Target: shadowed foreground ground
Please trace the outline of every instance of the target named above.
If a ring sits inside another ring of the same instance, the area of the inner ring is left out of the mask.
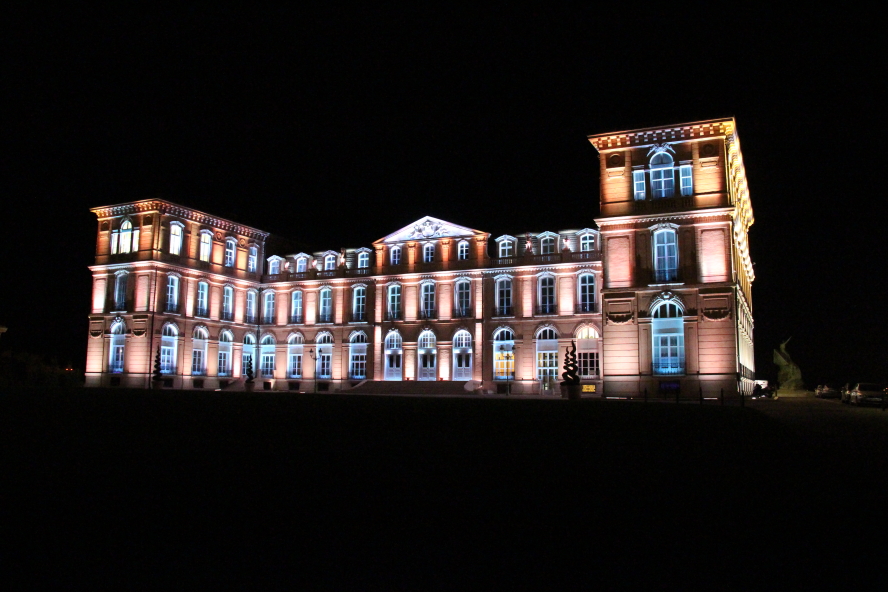
[[[382,398],[359,396],[77,390],[55,393],[17,393],[0,398],[3,462],[3,518],[9,573],[65,585],[82,581],[119,588],[148,585],[240,582],[256,590],[283,581],[332,589],[364,589],[378,583],[390,589],[466,589],[480,582],[506,587],[551,588],[565,582],[588,586],[652,583],[667,587],[695,582],[714,589],[820,580],[826,567],[864,536],[886,533],[886,441],[876,424],[860,442],[853,421],[837,433],[805,430],[805,421],[785,422],[769,407],[767,415],[754,408],[591,401]],[[881,542],[862,546],[854,565],[881,554]]]

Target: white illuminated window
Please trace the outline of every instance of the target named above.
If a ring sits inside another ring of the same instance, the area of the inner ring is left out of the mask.
[[[494,358],[494,380],[506,380],[514,378],[514,333],[509,329],[499,329],[494,336],[493,352]]]
[[[291,298],[291,318],[290,322],[299,324],[303,322],[303,292],[298,290],[292,293]]]
[[[673,302],[662,302],[652,312],[652,367],[654,375],[676,375],[684,373],[684,334],[683,311],[681,307]]]
[[[275,368],[275,340],[271,335],[267,335],[262,338],[260,345],[260,375],[267,378],[273,377]]]
[[[652,194],[655,199],[662,198],[673,197],[674,193],[674,178],[673,159],[667,152],[660,152],[653,157],[650,162],[651,174]]]
[[[218,360],[218,376],[225,377],[232,375],[232,348],[233,336],[230,331],[225,330],[220,333],[219,341]]]
[[[688,196],[692,195],[693,191],[692,166],[688,165],[682,165],[680,168],[680,180],[681,196]]]
[[[595,236],[592,234],[585,234],[580,237],[580,250],[583,252],[593,251],[595,248]]]
[[[119,230],[112,231],[111,240],[111,254],[124,254],[137,251],[139,240],[139,228],[133,228],[132,222],[126,218],[121,224]]]
[[[351,337],[349,348],[349,378],[356,379],[362,379],[366,378],[367,344],[367,336],[362,332],[358,332]]]
[[[256,272],[258,260],[258,250],[256,246],[251,246],[248,250],[248,272]]]
[[[600,372],[599,352],[577,352],[577,361],[579,368],[579,375],[585,378],[593,378],[599,376]]]
[[[176,368],[178,333],[177,328],[172,324],[169,323],[163,326],[161,341],[161,374],[175,374]]]
[[[436,337],[430,330],[425,330],[420,335],[417,346],[417,380],[428,381],[436,380],[437,374],[437,360]]]
[[[301,257],[297,259],[296,266],[296,273],[302,273],[307,271],[307,261],[308,261],[306,257]]]
[[[558,374],[558,346],[557,335],[553,329],[549,328],[545,328],[537,334],[536,343],[537,365],[537,378],[541,384],[541,389],[546,390],[553,390]]]
[[[206,375],[206,356],[208,333],[206,329],[202,327],[196,327],[193,333],[192,340],[192,362],[191,375]]]
[[[496,281],[496,308],[495,312],[497,316],[512,316],[512,282],[511,278],[501,278]]]
[[[655,280],[658,282],[667,282],[676,280],[678,267],[677,262],[678,257],[677,242],[677,236],[675,230],[671,229],[662,229],[654,232],[654,262]]]
[[[471,316],[471,312],[470,308],[471,304],[471,283],[467,280],[457,281],[454,289],[455,295],[454,302],[455,300],[454,316],[459,317],[467,317]]]
[[[429,263],[434,261],[434,255],[435,249],[434,244],[426,244],[423,248],[423,262]]]
[[[358,253],[357,266],[359,269],[363,269],[369,267],[369,253],[365,252]]]
[[[577,312],[595,312],[595,282],[594,275],[590,274],[584,274],[579,276],[578,287],[578,293]]]
[[[170,243],[169,252],[173,255],[180,255],[183,242],[183,224],[176,222],[170,222]]]
[[[391,265],[399,265],[401,260],[401,248],[397,246],[391,247],[390,258]]]
[[[465,330],[460,330],[453,336],[453,354],[452,380],[470,380],[472,377],[472,369],[473,365],[472,360],[473,355],[471,334]]]
[[[266,324],[273,324],[275,321],[275,291],[268,291],[264,293],[263,312],[263,322]]]
[[[288,376],[292,378],[301,378],[303,373],[303,349],[304,339],[301,334],[297,333],[290,336],[288,340],[288,357],[289,361],[288,368]]]
[[[336,264],[337,256],[333,254],[330,254],[324,257],[324,270],[335,270]]]
[[[544,255],[547,254],[553,254],[555,251],[555,241],[554,237],[543,237],[540,242],[540,253]]]
[[[270,258],[268,262],[268,275],[276,275],[280,273],[280,260],[276,258]]]
[[[356,286],[353,291],[352,312],[352,321],[364,321],[366,313],[366,288],[363,286]]]
[[[224,261],[224,265],[227,267],[233,267],[235,263],[236,247],[236,241],[233,239],[228,239],[226,243]]]
[[[223,289],[222,316],[222,320],[233,320],[234,294],[234,289],[230,286],[225,286]]]
[[[458,260],[467,260],[469,253],[469,244],[467,241],[463,241],[458,244],[458,248],[457,255]]]
[[[388,286],[387,295],[387,317],[392,320],[401,318],[401,286],[396,284]]]
[[[246,334],[243,339],[242,358],[242,364],[241,375],[245,377],[249,375],[256,376],[257,369],[254,364],[255,348],[255,337],[251,334]]]
[[[316,338],[317,348],[316,376],[321,379],[329,379],[332,375],[332,351],[333,337],[328,333],[322,333]]]
[[[645,172],[642,170],[633,171],[633,177],[634,199],[637,200],[643,200],[646,198],[645,177]]]
[[[255,291],[249,290],[246,295],[245,312],[245,322],[250,323],[256,323],[257,301],[257,295]]]
[[[211,257],[212,243],[212,237],[210,231],[202,231],[200,236],[199,259],[204,262],[209,262]]]
[[[538,314],[556,314],[555,289],[555,278],[551,276],[544,276],[538,279]]]
[[[112,324],[111,329],[111,336],[109,364],[109,372],[114,373],[122,373],[124,370],[125,344],[125,337],[126,328],[123,322],[117,321]]]
[[[499,246],[499,257],[511,257],[513,253],[513,243],[508,239],[500,241]]]
[[[323,288],[319,294],[319,315],[318,322],[326,322],[324,323],[332,322],[332,290],[328,288]]]
[[[397,331],[392,331],[386,336],[385,343],[385,359],[384,380],[402,380],[402,339],[400,335]]]
[[[167,282],[166,307],[166,312],[177,312],[178,308],[179,282],[179,277],[169,274]]]
[[[435,303],[436,290],[435,289],[435,284],[431,282],[428,282],[421,285],[420,314],[421,318],[435,318],[436,314]]]
[[[208,316],[208,305],[209,287],[206,282],[199,282],[197,288],[197,307],[195,312],[196,316],[200,316],[204,317]]]

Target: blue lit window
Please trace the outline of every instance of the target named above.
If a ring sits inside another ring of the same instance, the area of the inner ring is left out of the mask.
[[[673,159],[667,152],[659,152],[650,160],[652,192],[654,199],[673,197],[674,193],[674,178]]]
[[[646,196],[645,179],[645,172],[642,170],[633,171],[634,200],[644,200]]]
[[[661,302],[652,312],[652,358],[653,374],[658,375],[670,375],[683,374],[685,370],[683,323],[683,312],[680,306],[673,302]]]
[[[654,264],[655,280],[658,282],[666,282],[677,280],[678,259],[677,238],[675,230],[671,229],[662,229],[654,232]]]
[[[680,168],[680,180],[681,196],[689,196],[693,194],[693,188],[692,167],[689,165],[682,165]]]

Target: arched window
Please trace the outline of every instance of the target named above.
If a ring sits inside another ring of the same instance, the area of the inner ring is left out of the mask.
[[[169,252],[173,255],[180,255],[183,242],[183,224],[176,222],[170,222],[170,237]]]
[[[392,246],[390,252],[390,263],[392,266],[396,266],[400,264],[401,260],[401,248],[398,246]]]
[[[458,244],[457,251],[457,260],[467,260],[469,253],[469,243],[466,241],[462,241]]]
[[[256,324],[257,315],[257,294],[255,290],[248,290],[246,294],[245,307],[245,322],[251,324]]]
[[[471,284],[469,280],[458,280],[454,286],[454,307],[453,316],[457,318],[467,318],[472,316],[471,305]]]
[[[514,334],[512,330],[507,328],[501,328],[496,331],[494,335],[493,351],[494,359],[494,380],[507,380],[514,379]]]
[[[307,271],[308,257],[299,257],[296,261],[296,273],[303,273]]]
[[[260,373],[262,377],[270,378],[274,376],[275,364],[275,338],[271,335],[267,334],[261,338],[260,347]]]
[[[165,312],[178,312],[179,290],[179,278],[175,275],[169,275],[167,281],[166,301]]]
[[[114,373],[121,373],[124,371],[126,328],[123,321],[116,321],[112,323],[110,331],[111,337],[109,363],[109,372]]]
[[[120,228],[112,232],[111,239],[111,254],[126,254],[138,250],[139,236],[139,229],[133,227],[132,222],[128,219],[124,219],[121,223]]]
[[[263,324],[275,324],[275,292],[271,290],[264,292],[263,303]]]
[[[430,263],[434,261],[435,247],[433,243],[428,243],[423,246],[423,263]]]
[[[257,270],[258,256],[258,248],[255,246],[250,246],[248,250],[248,254],[247,271],[254,274]]]
[[[555,253],[555,238],[550,236],[545,236],[540,241],[540,254],[544,255],[549,254]]]
[[[584,252],[595,251],[595,235],[590,233],[580,236],[580,251]]]
[[[290,323],[299,324],[303,323],[303,294],[301,290],[294,290],[291,295],[291,310]]]
[[[276,275],[280,273],[280,259],[276,256],[268,259],[268,275]]]
[[[303,359],[304,339],[301,333],[294,333],[289,336],[288,341],[288,376],[291,378],[301,378],[303,373]]]
[[[332,353],[333,339],[331,334],[327,332],[322,332],[316,337],[317,351],[318,349],[316,364],[316,376],[320,379],[328,379],[332,377]]]
[[[452,380],[470,380],[472,377],[472,361],[473,355],[471,334],[466,330],[460,330],[453,336],[453,357]]]
[[[578,289],[577,308],[576,312],[581,313],[595,312],[596,308],[595,289],[595,279],[593,274],[589,273],[583,273],[578,278]]]
[[[550,327],[546,327],[537,332],[536,339],[537,371],[537,378],[540,382],[540,387],[542,391],[553,391],[558,373],[558,340],[557,335],[554,329]]]
[[[367,351],[367,337],[364,332],[360,331],[353,334],[350,339],[349,350],[349,377],[353,379],[362,379],[366,378]]]
[[[127,307],[127,286],[129,273],[125,271],[120,271],[115,274],[114,303],[114,311],[126,311]]]
[[[674,300],[656,304],[651,312],[652,322],[652,367],[654,375],[679,375],[685,372],[683,308]]]
[[[192,337],[192,361],[191,374],[195,376],[201,376],[206,375],[206,362],[207,348],[208,332],[205,327],[196,327],[193,332]]]
[[[329,254],[324,257],[324,270],[336,270],[336,264],[337,256],[334,254]]]
[[[670,197],[674,196],[674,179],[673,158],[666,152],[659,152],[653,156],[650,162],[652,193],[654,199]]]
[[[501,277],[496,280],[495,309],[494,316],[513,316],[512,301],[512,279],[509,277]]]
[[[427,281],[421,285],[420,318],[425,319],[432,319],[436,318],[436,286],[434,282]]]
[[[318,304],[318,318],[317,322],[322,323],[328,323],[333,322],[332,301],[332,289],[324,287],[320,290]]]
[[[357,267],[360,269],[364,269],[369,267],[369,252],[359,252],[357,260]]]
[[[226,239],[225,248],[224,263],[225,267],[234,267],[236,258],[236,240],[232,238]]]
[[[201,262],[208,262],[211,260],[212,242],[212,236],[211,231],[205,230],[200,232],[199,258]]]
[[[437,376],[437,369],[436,360],[437,356],[436,339],[434,333],[430,330],[424,330],[419,337],[417,349],[417,363],[418,365],[417,380],[428,381],[436,380]]]
[[[387,291],[387,309],[386,316],[387,320],[398,320],[402,318],[401,299],[401,286],[398,284],[393,284],[388,286]]]
[[[538,278],[538,292],[537,296],[538,300],[537,314],[545,315],[552,314],[556,314],[557,310],[555,296],[555,277],[546,275]]]
[[[402,339],[399,333],[395,329],[386,335],[385,344],[385,359],[384,380],[402,380]]]
[[[253,334],[249,333],[244,336],[242,354],[242,369],[241,374],[245,377],[255,377],[257,370],[254,363],[255,355],[255,338]]]
[[[514,247],[513,242],[509,239],[503,239],[498,242],[498,255],[500,258],[507,257],[511,257],[514,253]]]
[[[195,312],[195,316],[206,317],[208,316],[208,314],[209,284],[202,281],[197,283],[197,303]]]
[[[176,370],[178,335],[178,329],[173,323],[166,323],[162,329],[161,346],[161,374],[173,374]]]
[[[228,330],[224,330],[220,332],[218,348],[218,367],[217,374],[221,377],[230,377],[232,374],[232,352],[233,334]]]
[[[222,321],[233,321],[234,296],[234,290],[232,286],[224,286],[223,289],[222,314]]]
[[[352,322],[362,322],[366,321],[366,288],[363,286],[357,286],[353,288],[352,307]]]
[[[583,325],[576,330],[575,341],[577,349],[576,355],[579,368],[579,375],[583,378],[588,379],[600,377],[600,367],[599,352],[600,336],[598,332],[594,327],[587,325]]]
[[[656,283],[669,282],[677,280],[678,260],[677,235],[674,229],[668,228],[655,231],[653,237],[654,247],[653,260]]]

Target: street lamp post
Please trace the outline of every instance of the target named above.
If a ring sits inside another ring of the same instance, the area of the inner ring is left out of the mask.
[[[316,393],[318,392],[317,387],[318,374],[317,370],[317,366],[316,362],[317,358],[314,348],[310,348],[309,353],[310,358],[313,360],[315,366],[314,375],[314,383],[313,392]]]

